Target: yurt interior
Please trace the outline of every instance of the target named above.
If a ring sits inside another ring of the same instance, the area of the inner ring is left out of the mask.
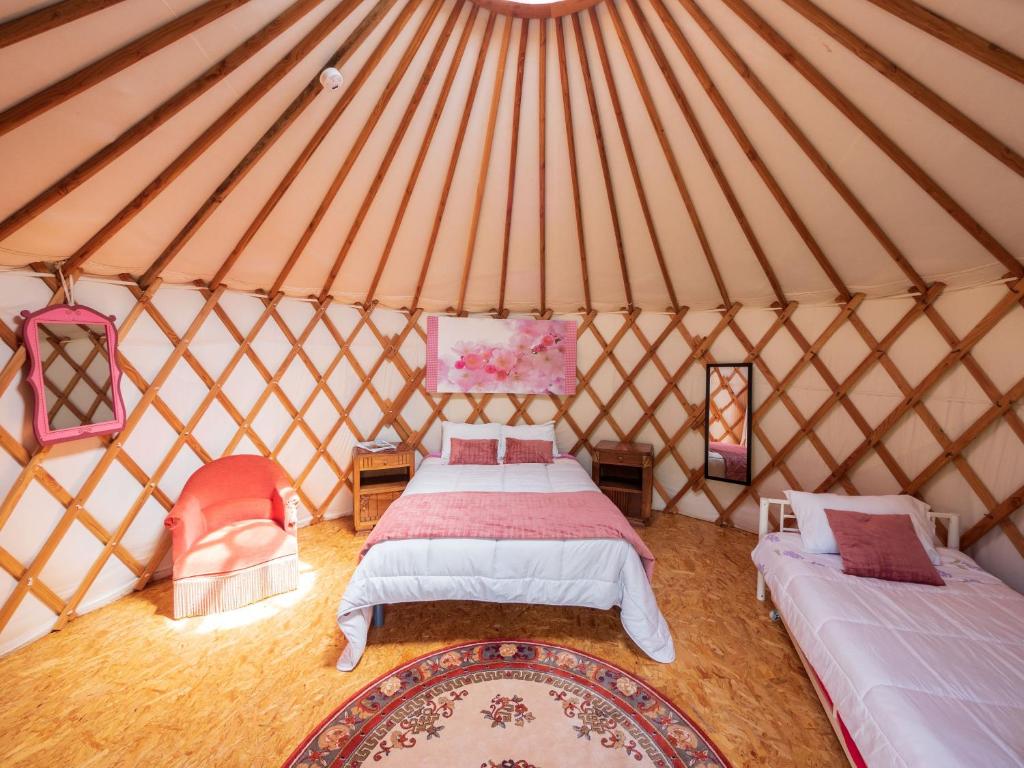
[[[1004,0],[0,0],[0,764],[5,768],[762,768],[1023,768],[1024,728],[1024,2]]]

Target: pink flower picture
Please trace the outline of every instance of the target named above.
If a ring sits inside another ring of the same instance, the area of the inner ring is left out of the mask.
[[[433,316],[428,318],[427,387],[430,392],[451,393],[499,393],[571,395],[576,391],[576,325],[574,321],[555,320],[466,318]]]

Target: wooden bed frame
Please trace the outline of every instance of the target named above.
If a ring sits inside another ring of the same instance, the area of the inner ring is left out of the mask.
[[[814,669],[811,665],[780,612],[774,608],[768,613],[772,621],[781,621],[833,729],[846,758],[853,768],[863,768],[866,764],[857,752],[856,758],[850,748],[857,749],[846,729],[840,715]],[[771,508],[778,507],[778,532],[799,532],[796,517],[788,500],[763,498],[760,501],[760,512],[758,532],[759,541],[772,531]],[[959,549],[960,543],[959,517],[955,514],[929,511],[928,517],[942,538],[940,526],[944,524],[947,548]],[[767,594],[766,582],[763,574],[758,570],[756,596],[759,601],[764,602]]]

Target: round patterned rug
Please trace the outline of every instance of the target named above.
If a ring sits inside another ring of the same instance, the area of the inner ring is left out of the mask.
[[[407,663],[369,684],[326,719],[289,758],[284,768],[353,768],[376,765],[388,768],[600,768],[607,766],[636,766],[694,768],[727,768],[729,763],[709,740],[684,714],[649,685],[605,661],[559,645],[511,640],[472,643],[439,650]]]

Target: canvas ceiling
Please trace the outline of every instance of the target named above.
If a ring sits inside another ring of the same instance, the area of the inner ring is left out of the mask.
[[[363,37],[353,34],[379,4],[349,0],[239,0],[220,15],[129,66],[118,66],[69,99],[56,87],[30,120],[11,120],[14,106],[152,31],[212,2],[193,0],[124,0],[0,49],[0,155],[6,178],[0,189],[0,264],[67,260],[91,273],[144,275],[156,261],[166,282],[223,279],[233,288],[264,289],[430,309],[573,310],[767,304],[780,299],[755,251],[761,249],[787,300],[831,301],[845,289],[876,295],[905,291],[915,271],[926,283],[973,284],[1017,272],[1024,249],[1024,130],[1024,70],[1013,71],[1024,49],[1024,6],[1015,0],[898,2],[875,0],[663,0],[617,0],[560,20],[514,19],[456,0],[385,0],[382,15]],[[283,13],[293,15],[234,69],[139,140],[132,127]],[[1006,72],[899,18],[896,7],[930,10],[1005,49]],[[342,90],[313,92],[309,102],[251,165],[243,160],[312,80],[347,44]],[[905,159],[900,162],[770,45],[775,36],[798,51]],[[808,19],[816,8],[918,83],[915,98]],[[52,193],[53,185],[111,143],[126,150],[87,178]],[[794,124],[788,131],[723,52],[730,45]],[[864,208],[859,215],[794,137],[795,129]],[[7,0],[2,19],[12,20],[47,4],[30,0]],[[228,126],[187,163],[179,158],[213,126]],[[707,151],[681,112],[679,93],[692,110]],[[246,93],[283,70],[283,76],[247,104]],[[306,39],[308,51],[292,66],[278,63]],[[245,170],[224,196],[216,192],[237,166]],[[17,212],[41,194],[51,196],[28,217]],[[221,117],[241,98],[243,107],[234,122]],[[688,215],[673,162],[696,215]],[[725,299],[709,266],[709,256],[721,274]],[[760,17],[764,26],[747,24],[744,8]],[[831,281],[814,250],[835,268]],[[156,179],[156,193],[135,197]],[[668,65],[668,78],[659,70],[658,51]],[[911,269],[898,266],[893,251],[905,257]],[[464,139],[455,152],[467,103]],[[451,191],[440,205],[450,168]],[[346,101],[335,123],[323,123]],[[562,62],[569,93],[563,100]],[[757,152],[744,152],[738,134]]]

